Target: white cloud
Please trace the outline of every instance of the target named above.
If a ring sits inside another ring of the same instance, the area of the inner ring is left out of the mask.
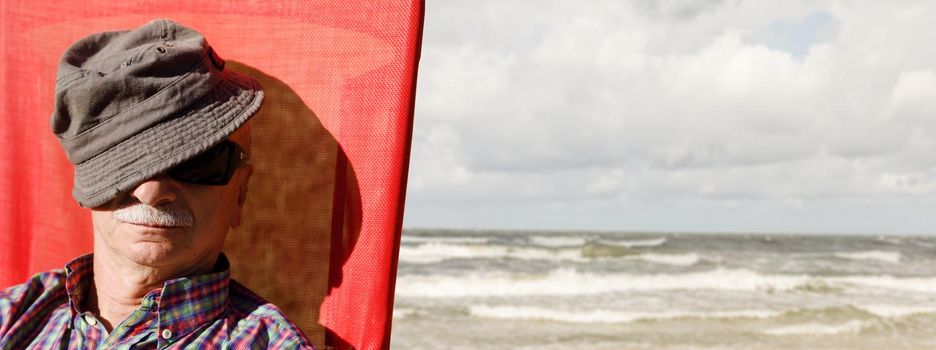
[[[634,1],[592,1],[588,2],[532,1],[429,2],[418,90],[407,225],[542,227],[564,226],[537,214],[560,208],[586,215],[586,228],[635,229],[669,227],[664,223],[624,219],[612,208],[648,204],[642,217],[662,217],[677,210],[685,225],[696,223],[704,230],[719,230],[732,224],[710,219],[728,215],[740,205],[754,205],[765,230],[862,231],[859,220],[844,220],[859,211],[889,210],[903,198],[927,201],[936,196],[936,63],[935,26],[936,3],[921,1]],[[441,220],[441,211],[468,212],[467,208],[499,207],[496,203],[513,203],[496,214]],[[928,231],[926,217],[892,222],[894,232]],[[811,224],[801,225],[779,219],[793,215]],[[830,204],[856,212],[827,210]]]

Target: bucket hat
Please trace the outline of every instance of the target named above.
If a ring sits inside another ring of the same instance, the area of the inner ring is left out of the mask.
[[[262,106],[263,92],[257,80],[224,68],[224,60],[217,55],[201,33],[168,20],[158,19],[132,30],[97,33],[76,41],[64,54],[59,64],[55,89],[55,105],[51,120],[52,130],[59,140],[70,162],[75,165],[73,196],[82,207],[97,207],[115,198],[118,194],[203,152],[225,139],[248,120]]]

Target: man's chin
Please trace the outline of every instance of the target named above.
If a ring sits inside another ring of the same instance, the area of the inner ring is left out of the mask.
[[[140,241],[131,244],[128,259],[142,266],[159,267],[170,265],[177,255],[170,242],[166,241]]]

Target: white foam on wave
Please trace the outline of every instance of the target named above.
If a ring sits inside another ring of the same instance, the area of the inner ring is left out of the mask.
[[[414,247],[401,244],[399,256],[401,262],[416,263],[434,263],[443,261],[448,259],[465,258],[472,258],[495,257],[500,255],[498,252],[487,249],[475,249],[471,246],[441,243],[437,243],[433,242],[419,245]]]
[[[766,334],[776,336],[803,335],[807,335],[822,336],[844,334],[858,334],[864,329],[872,325],[867,322],[856,320],[852,320],[842,324],[805,323],[771,328],[762,332]]]
[[[402,243],[409,243],[413,244],[422,243],[438,243],[461,244],[484,244],[490,241],[490,237],[477,237],[455,236],[448,237],[446,236],[415,236],[403,234],[401,238]]]
[[[787,291],[815,285],[827,285],[832,287],[868,289],[885,289],[894,293],[908,292],[925,293],[936,293],[936,278],[902,278],[886,276],[844,277],[821,277],[802,275],[765,274],[744,269],[721,269],[699,272],[676,274],[603,274],[579,272],[574,269],[558,269],[542,275],[509,274],[502,272],[478,273],[462,276],[432,275],[428,276],[404,275],[398,277],[397,288],[398,295],[408,297],[432,297],[436,298],[481,296],[574,295],[592,295],[618,292],[651,291],[702,290],[757,292]]]
[[[539,246],[556,248],[559,247],[575,247],[582,246],[587,243],[588,237],[579,235],[581,236],[534,236],[530,237],[530,242],[535,245]]]
[[[693,253],[683,254],[641,254],[633,256],[634,258],[657,264],[662,264],[676,266],[691,266],[697,264],[701,259],[698,254]]]
[[[841,259],[858,260],[871,260],[897,264],[901,262],[902,256],[900,252],[886,251],[864,251],[860,252],[838,252],[834,253],[834,256]]]
[[[834,283],[857,286],[863,289],[883,289],[899,291],[906,291],[932,294],[936,294],[936,278],[930,277],[898,277],[882,275],[883,276],[856,276],[832,277],[827,278]]]
[[[612,246],[624,247],[629,248],[637,248],[658,247],[663,245],[667,242],[667,238],[662,237],[660,238],[651,239],[633,240],[621,240],[599,239],[598,242],[599,243]]]
[[[936,305],[928,306],[893,305],[879,304],[875,304],[871,305],[866,305],[854,306],[882,318],[900,318],[910,316],[925,314],[936,314]]]
[[[537,260],[581,261],[585,260],[579,249],[543,249],[523,247],[517,247],[498,245],[470,245],[439,243],[427,243],[417,246],[400,246],[400,261],[408,263],[435,263],[450,259],[478,259],[511,258],[529,260]]]
[[[393,309],[393,313],[392,317],[395,319],[402,319],[411,317],[419,314],[418,310],[411,308],[403,308],[397,307]]]
[[[643,321],[662,321],[693,318],[710,320],[743,318],[750,319],[764,319],[781,317],[788,314],[794,310],[732,310],[728,311],[680,310],[640,311],[606,310],[586,310],[580,309],[572,310],[534,306],[510,305],[500,305],[494,306],[482,304],[469,306],[469,314],[476,317],[522,320],[536,320],[575,323],[627,323]],[[857,320],[844,324],[805,323],[772,328],[764,332],[773,335],[810,334],[837,334],[851,332],[858,332],[869,324]],[[873,313],[882,317],[897,318],[936,311],[934,308],[916,308],[891,305],[871,305],[859,307],[863,310],[878,310]]]
[[[600,260],[620,259],[627,260],[639,260],[651,263],[678,266],[691,266],[699,262],[702,258],[697,254],[693,253],[681,254],[662,254],[650,253],[632,254],[620,256],[608,256],[594,257],[586,256],[581,248],[577,247],[569,248],[542,248],[521,246],[458,244],[440,243],[435,242],[416,245],[403,245],[400,249],[400,262],[421,264],[436,263],[451,259],[486,259],[509,258],[525,260],[543,260],[581,262]]]
[[[573,269],[559,269],[543,275],[515,275],[503,273],[477,274],[462,276],[422,276],[404,275],[398,277],[397,288],[398,295],[412,297],[458,297],[481,296],[556,295],[591,295],[616,292],[641,291],[690,290],[724,290],[747,291],[770,290],[790,290],[811,280],[810,276],[782,275],[764,275],[753,271],[737,269],[733,270],[721,269],[703,272],[679,274],[653,274],[649,275],[629,274],[608,274],[580,273]]]
[[[640,321],[667,320],[686,318],[725,319],[726,318],[767,318],[779,316],[782,312],[763,310],[746,310],[710,312],[673,310],[661,312],[635,312],[600,310],[563,310],[538,307],[506,305],[508,306],[501,306],[475,305],[469,307],[469,312],[472,316],[488,318],[526,320],[539,320],[574,323],[628,323]]]

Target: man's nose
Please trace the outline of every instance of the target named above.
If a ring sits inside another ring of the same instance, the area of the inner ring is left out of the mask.
[[[179,185],[175,180],[168,176],[164,175],[161,175],[148,179],[137,185],[130,194],[137,199],[143,204],[154,206],[171,203],[176,200],[179,189]]]

